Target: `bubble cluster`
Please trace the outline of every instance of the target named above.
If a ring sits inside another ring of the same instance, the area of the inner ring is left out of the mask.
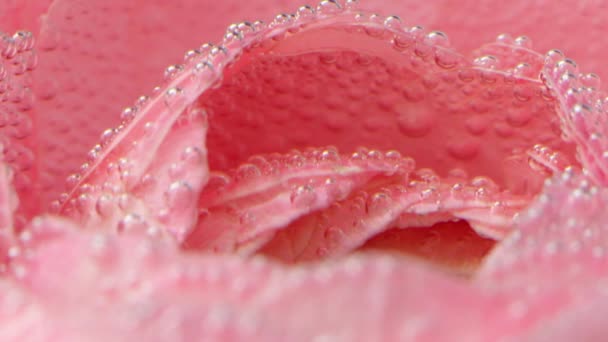
[[[31,32],[19,31],[11,35],[0,32],[0,145],[2,145],[3,159],[14,171],[13,179],[14,185],[21,198],[18,219],[22,221],[33,214],[38,208],[38,199],[33,197],[33,189],[37,173],[34,167],[35,161],[33,132],[34,128],[33,115],[34,97],[32,87],[32,72],[37,66],[37,52],[35,48],[35,39]]]
[[[578,65],[573,60],[566,58],[559,50],[550,50],[545,57],[545,65],[542,74],[547,86],[557,99],[555,107],[559,117],[564,137],[574,140],[577,144],[577,154],[585,168],[590,174],[594,180],[601,184],[606,184],[608,175],[608,165],[604,157],[608,148],[603,137],[607,136],[608,121],[605,114],[607,110],[605,96],[599,89],[601,80],[594,74],[585,74],[579,71]]]

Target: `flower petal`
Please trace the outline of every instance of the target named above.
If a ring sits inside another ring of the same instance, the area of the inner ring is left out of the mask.
[[[521,314],[530,325],[551,324],[551,319],[565,312],[590,303],[605,295],[608,243],[605,223],[608,219],[605,209],[608,193],[605,189],[596,188],[588,178],[572,173],[564,173],[561,177],[553,178],[538,199],[518,221],[517,228],[513,233],[494,249],[479,272],[476,282],[487,293],[506,293],[512,298],[518,298]]]

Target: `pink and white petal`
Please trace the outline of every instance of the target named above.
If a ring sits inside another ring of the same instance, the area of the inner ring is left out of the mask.
[[[121,340],[137,339],[185,341],[200,338],[233,341],[248,339],[274,341],[284,340],[305,341],[323,337],[341,341],[440,339],[455,338],[471,341],[481,341],[501,337],[510,324],[500,324],[507,314],[505,299],[482,297],[465,284],[432,272],[408,259],[398,261],[387,256],[350,257],[343,261],[322,265],[287,268],[260,258],[245,260],[237,257],[181,254],[171,245],[158,240],[145,240],[132,236],[118,238],[110,235],[84,233],[73,228],[71,233],[35,245],[20,262],[24,270],[19,279],[24,288],[50,314],[57,318],[57,327],[68,326],[73,334],[95,339],[101,336]]]
[[[208,179],[205,140],[207,128],[207,117],[204,112],[185,108],[185,101],[178,99],[183,96],[181,91],[168,97],[164,94],[150,100],[148,109],[131,122],[127,122],[119,129],[110,131],[104,143],[105,150],[100,146],[92,152],[99,155],[88,164],[85,173],[73,175],[75,187],[65,200],[61,209],[65,215],[75,218],[83,227],[124,231],[133,229],[143,231],[162,228],[176,237],[183,235],[195,225],[197,218],[196,200]]]
[[[607,105],[605,100],[606,94],[600,90],[599,78],[593,74],[584,74],[580,72],[576,63],[557,52],[547,54],[547,62],[542,71],[543,79],[556,98],[556,110],[561,120],[566,139],[575,142],[577,146],[577,156],[594,181],[604,185],[608,183],[608,145],[605,138],[608,134],[608,120],[606,120]]]
[[[412,171],[413,164],[408,160],[400,158],[394,159],[384,159],[380,152],[376,151],[377,158],[372,158],[339,154],[335,148],[331,148],[309,149],[303,152],[297,151],[282,155],[255,156],[228,175],[217,175],[210,185],[203,192],[199,201],[201,212],[197,228],[189,235],[183,245],[188,248],[229,252],[239,250],[247,254],[255,250],[262,241],[274,231],[287,225],[300,217],[328,207],[333,202],[344,199],[352,192],[378,177],[397,177]]]
[[[605,189],[595,187],[590,180],[574,173],[565,173],[561,176],[548,181],[545,189],[538,199],[519,219],[514,232],[494,249],[477,275],[476,284],[486,293],[499,293],[518,299],[521,315],[528,317],[530,326],[541,326],[555,317],[568,311],[592,302],[605,292],[605,286],[608,276],[606,272],[608,244],[605,223],[608,219],[605,209],[608,193]]]
[[[497,192],[497,186],[487,179],[478,178],[469,183],[464,179],[453,177],[441,178],[429,170],[420,170],[407,174],[406,178],[364,187],[344,200],[334,203],[327,209],[305,217],[281,229],[274,238],[270,237],[261,252],[288,262],[317,260],[342,256],[359,248],[375,237],[393,228],[406,229],[465,219],[469,221],[478,234],[488,236],[499,240],[510,231],[513,216],[527,205],[530,200],[526,197],[516,196],[506,193]]]
[[[607,307],[607,298],[601,297],[590,303],[574,309],[566,311],[560,314],[554,319],[545,323],[527,335],[522,341],[536,341],[540,342],[547,341],[580,341],[599,342],[604,340],[608,333],[608,329],[603,318]]]

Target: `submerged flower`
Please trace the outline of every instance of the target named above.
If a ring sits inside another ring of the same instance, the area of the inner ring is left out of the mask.
[[[601,74],[602,5],[571,5],[454,3],[323,1],[311,7],[285,1],[212,4],[206,1],[145,2],[55,0],[13,5],[0,14],[5,30],[21,30],[0,38],[0,117],[4,170],[0,176],[2,287],[0,310],[7,324],[0,328],[2,340],[339,340],[511,340],[600,339],[605,329],[595,317],[605,308],[607,248],[604,205],[608,199],[606,102],[597,74],[585,73],[558,49],[539,54],[528,37],[503,34],[483,46],[486,36],[508,31],[533,35],[542,50],[561,46]],[[158,71],[186,50],[183,60],[166,68],[161,79]],[[537,23],[555,16],[563,19],[548,27]],[[374,13],[404,13],[404,19]],[[572,27],[589,27],[580,37]],[[197,44],[203,38],[216,43]]]

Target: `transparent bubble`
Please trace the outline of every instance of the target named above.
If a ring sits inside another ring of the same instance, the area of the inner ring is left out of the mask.
[[[390,29],[395,31],[399,31],[403,30],[403,24],[401,19],[397,16],[388,16],[384,21],[384,26]]]
[[[297,206],[305,206],[312,205],[315,201],[317,196],[314,188],[310,185],[302,185],[297,187],[291,192],[290,199],[291,203]]]
[[[308,5],[304,5],[304,6],[299,7],[296,13],[296,18],[299,20],[307,20],[311,19],[315,17],[316,13],[314,8]]]
[[[339,2],[336,0],[323,0],[317,5],[316,10],[318,14],[323,15],[330,15],[340,13],[343,9]]]
[[[481,67],[489,69],[494,69],[498,67],[498,60],[495,56],[487,55],[475,59],[474,62],[475,65]]]
[[[190,184],[184,181],[172,182],[169,188],[165,193],[165,197],[169,208],[187,208],[191,206],[194,199],[194,192]]]

